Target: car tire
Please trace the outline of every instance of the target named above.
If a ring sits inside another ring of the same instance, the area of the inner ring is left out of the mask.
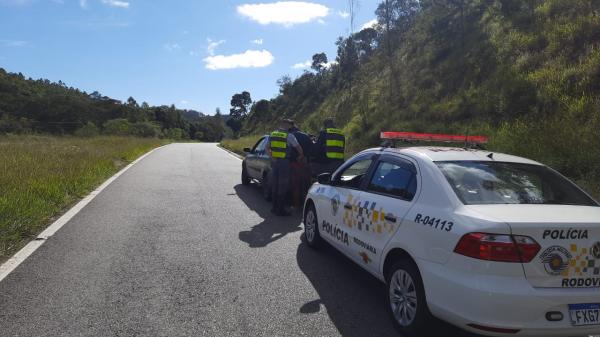
[[[269,182],[268,176],[270,176],[266,173],[265,173],[261,182],[262,193],[265,200],[267,201],[271,201],[272,199],[272,191],[271,186]]]
[[[322,244],[322,239],[319,232],[318,225],[318,219],[315,207],[311,202],[308,206],[306,211],[304,215],[304,237],[309,247],[314,248],[319,248]]]
[[[242,185],[250,185],[251,181],[251,179],[248,175],[247,170],[245,165],[244,164],[242,168],[241,179]]]
[[[415,263],[409,259],[400,259],[394,263],[385,276],[387,288],[387,307],[395,328],[398,330],[403,337],[436,337],[437,319],[432,316],[427,305],[422,279]]]

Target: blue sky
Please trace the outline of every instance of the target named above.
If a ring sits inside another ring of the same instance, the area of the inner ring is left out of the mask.
[[[228,113],[231,95],[247,89],[254,100],[274,97],[278,91],[276,80],[286,74],[295,77],[303,73],[302,65],[316,52],[326,52],[331,61],[335,58],[336,50],[335,41],[338,36],[347,36],[349,32],[348,0],[285,1],[175,0],[0,0],[0,66],[11,72],[21,72],[28,77],[61,80],[68,85],[90,92],[97,90],[103,94],[122,100],[132,95],[139,102],[146,101],[152,105],[173,104],[180,108],[195,109],[212,115],[218,106],[224,113]],[[356,14],[355,25],[357,30],[373,19],[378,0],[361,0]]]

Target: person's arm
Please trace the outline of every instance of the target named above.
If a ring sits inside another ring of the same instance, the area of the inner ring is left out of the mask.
[[[299,143],[297,139],[293,134],[290,133],[289,132],[287,142],[288,140],[288,144],[295,148],[298,153],[298,159],[301,161],[304,157],[304,153],[302,148]]]
[[[271,159],[272,157],[272,152],[270,144],[270,136],[266,137],[267,141],[265,148],[266,152],[269,156]]]
[[[314,148],[314,157],[318,160],[319,160],[325,157],[326,147],[325,149],[326,139],[326,134],[324,131],[320,131],[316,142]]]

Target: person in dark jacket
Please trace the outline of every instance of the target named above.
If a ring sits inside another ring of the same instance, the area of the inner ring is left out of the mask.
[[[291,158],[291,181],[292,203],[293,207],[297,209],[302,209],[304,199],[305,198],[311,183],[311,175],[308,156],[305,155],[305,158],[300,159],[295,148],[293,148]],[[295,136],[302,149],[304,154],[312,153],[313,142],[309,135],[303,132],[293,122],[293,126],[289,130],[291,134]]]
[[[324,122],[322,131],[320,131],[313,149],[313,155],[315,158],[315,163],[313,166],[313,171],[316,175],[324,173],[332,173],[343,164],[345,150],[346,140],[342,130],[336,128],[332,118],[327,118]]]

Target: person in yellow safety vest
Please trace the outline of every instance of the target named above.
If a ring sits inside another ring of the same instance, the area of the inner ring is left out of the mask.
[[[317,175],[323,173],[333,173],[344,161],[344,157],[346,142],[346,140],[342,130],[335,128],[334,121],[331,117],[324,120],[323,128],[318,135],[314,148],[315,165],[313,165],[313,172]]]
[[[291,168],[290,167],[290,160],[293,147],[297,152],[298,160],[304,160],[304,153],[299,143],[295,137],[289,130],[293,125],[293,121],[287,120],[281,120],[278,129],[270,134],[267,142],[266,149],[270,156],[271,160],[271,171],[268,181],[271,186],[273,206],[271,212],[279,216],[289,216],[290,214],[285,208],[285,203],[289,189]]]

